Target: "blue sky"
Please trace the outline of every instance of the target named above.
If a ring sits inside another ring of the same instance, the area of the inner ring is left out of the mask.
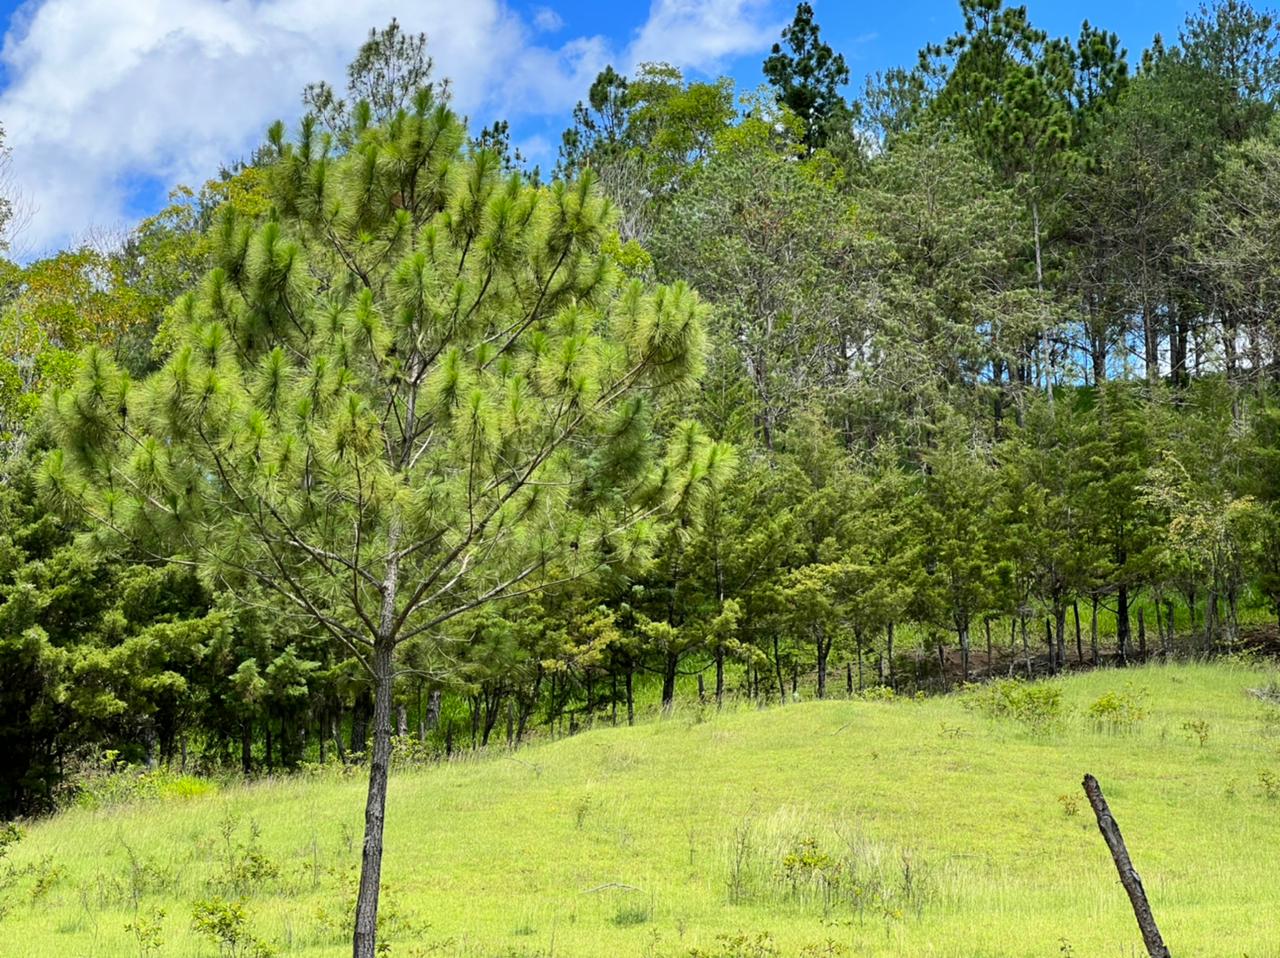
[[[341,80],[343,67],[369,28],[397,16],[407,29],[427,31],[440,74],[453,78],[457,107],[478,123],[508,117],[522,152],[549,167],[573,104],[607,62],[625,71],[646,60],[670,61],[694,76],[730,75],[742,90],[761,84],[760,62],[794,11],[794,0],[412,0],[0,0],[6,33],[0,60],[0,117],[12,155],[7,178],[31,211],[17,249],[30,257],[88,237],[116,234],[161,205],[168,190],[177,183],[198,183],[252,148],[273,118],[297,119],[300,90],[311,79]],[[919,47],[954,32],[960,24],[958,0],[900,0],[886,4],[819,0],[814,4],[825,38],[850,61],[855,92],[866,74],[913,61]],[[1055,34],[1076,34],[1083,19],[1117,32],[1135,60],[1156,32],[1175,37],[1193,0],[1028,0],[1033,22]]]

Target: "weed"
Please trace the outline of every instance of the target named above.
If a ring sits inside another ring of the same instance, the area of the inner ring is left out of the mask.
[[[131,845],[122,838],[117,838],[118,843],[124,851],[127,858],[127,871],[124,886],[113,880],[114,897],[126,900],[136,914],[145,895],[168,888],[172,881],[172,877],[153,861],[138,854]]]
[[[1131,732],[1147,717],[1147,710],[1145,706],[1146,691],[1130,685],[1118,692],[1113,690],[1105,693],[1092,703],[1086,711],[1089,718],[1097,730],[1109,732],[1113,734]]]
[[[277,953],[273,947],[257,938],[250,932],[247,914],[242,900],[231,902],[216,897],[194,903],[192,928],[217,946],[220,958],[272,958]]]
[[[620,928],[631,927],[646,924],[652,919],[653,912],[652,901],[639,903],[625,902],[618,905],[610,919],[613,925]]]
[[[591,795],[586,795],[576,800],[573,806],[574,825],[577,830],[583,830],[587,819],[593,808],[593,799]]]
[[[277,878],[280,871],[279,866],[262,851],[261,844],[261,830],[256,822],[250,821],[247,840],[239,841],[236,836],[239,821],[228,811],[219,823],[220,845],[219,873],[211,883],[232,895],[242,897],[259,890],[262,885]]]
[[[15,823],[0,823],[0,861],[6,858],[9,850],[19,842],[23,836],[22,830]]]
[[[882,702],[893,701],[898,697],[895,691],[892,687],[883,685],[869,686],[857,694],[858,698],[865,701],[878,701]]]
[[[711,949],[692,948],[687,953],[687,958],[780,958],[781,952],[774,941],[772,935],[767,932],[761,932],[755,935],[740,934],[732,935],[723,934],[717,936],[715,946]]]
[[[996,680],[982,685],[967,687],[962,700],[965,706],[991,718],[1006,718],[1014,720],[1036,733],[1044,733],[1059,725],[1066,713],[1061,691],[1057,685],[1040,682],[1028,682],[1017,678]]]
[[[1079,803],[1077,798],[1073,795],[1064,793],[1059,796],[1057,800],[1061,807],[1064,815],[1069,818],[1074,817],[1079,814]]]
[[[730,851],[728,890],[730,903],[739,904],[747,899],[747,891],[748,872],[753,852],[753,829],[751,820],[747,819],[740,822],[735,829],[731,842]]]
[[[158,953],[163,945],[162,927],[165,911],[158,909],[152,909],[147,914],[136,913],[134,919],[124,926],[124,930],[134,938],[139,958],[150,958]]]
[[[66,869],[62,866],[54,863],[52,856],[45,856],[28,867],[28,872],[32,877],[32,884],[29,897],[33,905],[48,895],[53,888],[66,874]]]
[[[805,945],[799,953],[800,958],[832,958],[849,954],[848,946],[831,938],[827,938],[822,942]]]
[[[1269,801],[1276,801],[1280,800],[1280,776],[1269,770],[1264,770],[1259,773],[1258,778],[1260,789],[1263,797]]]
[[[1209,739],[1210,731],[1210,727],[1208,722],[1204,720],[1189,720],[1182,723],[1182,730],[1187,733],[1203,747],[1207,746]]]

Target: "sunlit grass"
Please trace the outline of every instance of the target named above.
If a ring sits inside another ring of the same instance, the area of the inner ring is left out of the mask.
[[[744,955],[716,937],[767,934],[778,955],[1117,956],[1141,953],[1140,938],[1078,783],[1086,770],[1098,775],[1127,838],[1170,946],[1177,956],[1280,956],[1275,910],[1280,902],[1280,783],[1280,727],[1263,703],[1245,693],[1267,678],[1244,665],[1214,664],[1099,671],[1060,680],[1070,713],[1056,729],[1042,734],[968,710],[958,696],[923,701],[802,703],[768,710],[684,708],[663,723],[595,731],[516,752],[399,773],[392,780],[385,875],[393,955],[556,956]],[[336,956],[349,952],[343,929],[349,882],[358,862],[364,784],[358,773],[270,781],[206,793],[187,787],[139,805],[74,811],[32,826],[10,859],[23,874],[6,894],[12,910],[0,923],[1,954],[37,958],[139,955],[126,923],[161,909],[162,956],[213,956],[218,950],[189,928],[194,901],[244,894],[253,932],[289,955]],[[1131,733],[1100,732],[1084,713],[1090,702],[1132,684],[1149,712]]]

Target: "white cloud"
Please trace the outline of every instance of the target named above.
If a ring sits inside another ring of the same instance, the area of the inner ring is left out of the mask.
[[[646,24],[621,48],[602,37],[573,37],[553,47],[536,42],[535,29],[549,30],[555,11],[538,11],[529,25],[499,0],[424,0],[412,5],[384,0],[31,0],[14,16],[1,53],[9,84],[0,94],[0,120],[13,153],[13,172],[18,186],[36,208],[24,242],[37,252],[56,247],[92,228],[127,220],[137,183],[200,183],[224,163],[248,153],[274,118],[297,119],[303,85],[318,78],[340,81],[344,66],[367,31],[397,15],[406,30],[427,32],[438,75],[451,77],[457,109],[480,120],[566,114],[607,61],[628,69],[645,60],[664,60],[689,70],[712,71],[731,56],[761,50],[777,31],[762,0],[653,0]]]
[[[539,7],[533,13],[533,25],[539,31],[553,33],[559,31],[565,25],[562,17],[554,10],[548,7]]]
[[[740,53],[766,48],[778,35],[782,24],[769,17],[771,4],[766,0],[653,0],[648,21],[639,30],[630,50],[632,62],[661,61],[681,68],[706,69]]]

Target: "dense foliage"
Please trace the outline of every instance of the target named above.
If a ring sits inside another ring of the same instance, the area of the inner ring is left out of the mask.
[[[973,676],[1238,647],[1248,626],[1280,614],[1280,349],[1275,306],[1280,228],[1280,29],[1271,15],[1231,0],[1200,8],[1178,36],[1131,60],[1114,35],[1085,23],[1077,39],[1051,37],[1001,0],[962,0],[957,31],[846,101],[847,67],[803,3],[763,68],[770,85],[736,100],[730,81],[689,81],[663,63],[600,74],[565,134],[555,180],[520,171],[503,121],[470,138],[432,76],[424,42],[392,27],[372,34],[349,71],[347,100],[323,83],[307,88],[308,117],[293,141],[278,127],[251,161],[190,192],[105,252],[89,246],[3,272],[0,434],[7,460],[0,500],[0,814],[47,810],[71,775],[110,751],[126,760],[268,770],[331,758],[386,767],[391,747],[431,753],[634,716],[638,707],[738,694],[770,701],[877,685],[941,686]]]

